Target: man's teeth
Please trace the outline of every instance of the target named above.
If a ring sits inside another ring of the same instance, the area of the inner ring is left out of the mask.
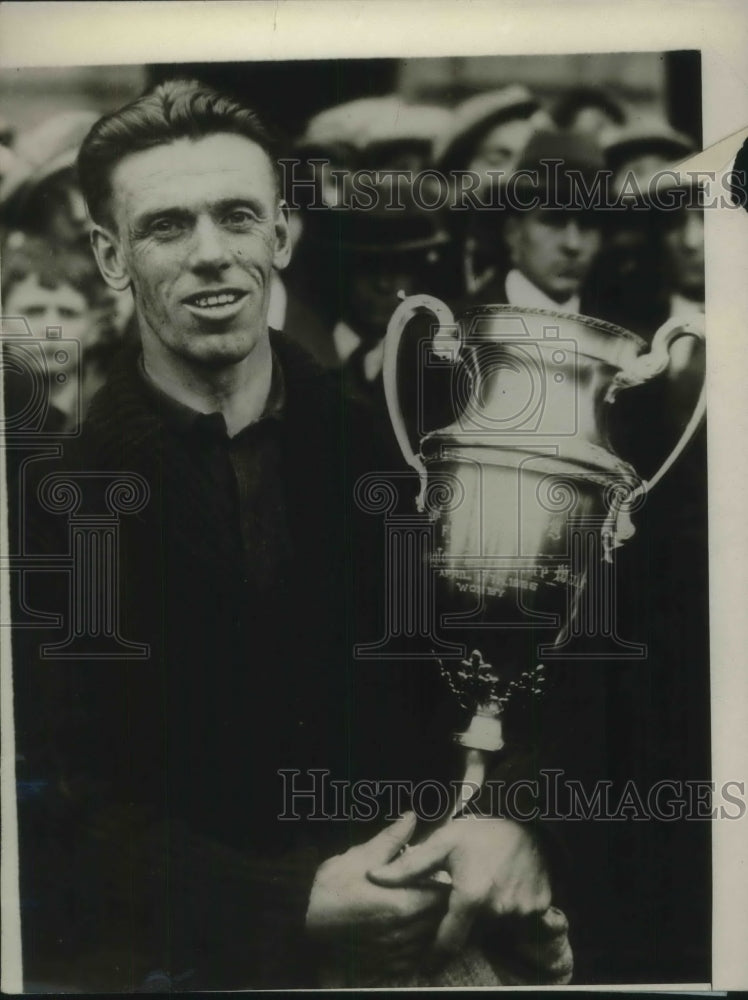
[[[195,305],[199,308],[206,308],[219,306],[236,302],[241,296],[236,293],[220,293],[222,294],[205,296],[193,300]]]

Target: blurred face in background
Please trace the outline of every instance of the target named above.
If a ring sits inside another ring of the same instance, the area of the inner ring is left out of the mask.
[[[561,303],[578,294],[601,244],[600,225],[594,214],[590,212],[535,208],[529,211],[512,213],[506,221],[506,239],[514,266],[539,289],[555,301]]]
[[[90,253],[88,245],[90,228],[90,222],[82,193],[72,170],[66,170],[54,175],[43,182],[33,196],[33,206],[29,207],[39,220],[39,227],[48,237],[59,243],[83,247]]]
[[[704,301],[704,233],[703,210],[697,207],[685,207],[675,211],[663,213],[664,229],[663,239],[667,260],[668,270],[673,291],[695,301]]]
[[[398,292],[402,290],[406,296],[424,290],[418,276],[420,272],[415,254],[378,252],[357,254],[353,256],[347,283],[347,319],[353,329],[366,340],[376,341],[383,337],[392,314],[400,303]]]
[[[46,287],[40,283],[37,275],[33,274],[14,284],[4,297],[4,311],[7,316],[25,318],[34,338],[39,344],[46,360],[48,374],[54,375],[62,371],[67,360],[65,346],[55,339],[47,339],[47,327],[60,327],[62,338],[77,340],[81,345],[81,350],[86,348],[91,329],[91,319],[89,306],[85,297],[69,284],[63,283],[53,287]]]
[[[602,130],[616,124],[613,118],[602,108],[590,105],[579,109],[570,125],[570,131],[595,137],[599,135]]]
[[[497,125],[488,131],[476,148],[468,167],[469,170],[484,175],[488,170],[511,172],[515,169],[520,156],[536,127],[530,119],[514,119]]]

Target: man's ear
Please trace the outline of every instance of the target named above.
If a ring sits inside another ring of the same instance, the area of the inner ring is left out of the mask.
[[[131,281],[119,240],[115,234],[107,228],[95,224],[91,232],[91,242],[94,255],[103,278],[110,287],[117,291],[123,291],[130,286]]]
[[[289,218],[289,209],[284,199],[278,202],[275,223],[275,233],[276,245],[273,260],[273,266],[278,270],[282,270],[289,264],[292,251]]]

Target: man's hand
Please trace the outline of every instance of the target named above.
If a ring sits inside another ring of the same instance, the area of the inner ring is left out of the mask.
[[[367,878],[367,871],[387,864],[400,852],[412,835],[415,825],[415,815],[408,814],[370,840],[324,862],[317,871],[311,893],[306,919],[307,932],[318,941],[343,946],[345,962],[356,961],[359,972],[404,973],[414,969],[418,959],[431,944],[437,927],[446,907],[446,895],[443,886],[425,884],[385,888]]]
[[[438,951],[454,953],[464,945],[477,915],[482,912],[496,916],[528,916],[546,911],[551,904],[551,892],[546,868],[534,837],[528,828],[512,820],[468,816],[453,820],[428,839],[392,861],[369,869],[369,879],[380,887],[403,887],[439,869],[446,869],[453,880],[448,909],[438,929],[435,946]]]

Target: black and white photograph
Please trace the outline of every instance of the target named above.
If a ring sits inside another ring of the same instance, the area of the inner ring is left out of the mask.
[[[243,58],[146,58],[95,62],[0,60],[0,253],[3,493],[3,990],[32,994],[411,988],[625,986],[711,989],[724,915],[716,897],[721,829],[745,839],[746,759],[724,758],[715,706],[727,697],[715,577],[722,577],[724,478],[714,471],[725,439],[707,424],[726,294],[704,240],[714,217],[748,220],[747,160],[739,144],[705,167],[713,101],[699,44],[594,46],[578,33],[575,50],[552,52],[484,37],[475,55],[443,30],[440,55],[341,55],[319,48],[279,58],[247,43]],[[358,5],[314,4],[341,24]]]

